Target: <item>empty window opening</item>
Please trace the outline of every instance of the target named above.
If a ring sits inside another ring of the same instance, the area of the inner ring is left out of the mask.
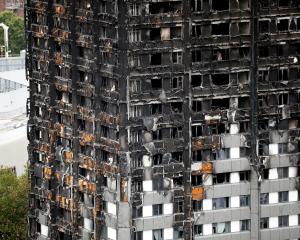
[[[267,33],[269,32],[270,24],[269,20],[261,20],[263,21],[259,21],[259,32],[262,33]]]
[[[192,154],[192,158],[194,162],[198,162],[202,161],[202,151],[200,150],[196,150],[198,151],[193,151]]]
[[[289,0],[278,0],[278,6],[281,7],[289,7]]]
[[[212,35],[229,35],[229,23],[220,23],[218,24],[214,24],[210,25],[212,26]]]
[[[162,140],[162,130],[160,129],[156,131],[154,131],[152,132],[152,136],[153,140]]]
[[[197,126],[192,126],[192,137],[198,137],[202,135],[202,125],[195,125]]]
[[[269,71],[267,70],[262,70],[258,72],[258,78],[259,82],[268,82],[269,78]]]
[[[221,109],[229,109],[230,103],[230,99],[228,98],[225,98],[221,99],[212,99],[211,102],[211,108],[212,110]]]
[[[217,86],[221,86],[228,85],[229,83],[229,74],[213,74],[215,75],[211,75],[212,83]]]
[[[250,33],[250,23],[248,22],[240,22],[239,25],[239,33],[242,35],[249,35]]]
[[[192,37],[200,37],[201,35],[201,25],[192,25]]]
[[[229,49],[215,49],[213,50],[212,59],[216,61],[220,61],[229,60]]]
[[[183,152],[174,152],[170,155],[172,155],[172,159],[176,162],[182,162],[183,158]]]
[[[213,175],[213,184],[218,184],[229,183],[230,181],[230,173],[221,173]]]
[[[241,171],[243,172],[239,172],[240,180],[241,181],[249,181],[250,179],[250,172],[248,171]]]
[[[200,236],[204,235],[203,234],[203,225],[194,225],[194,234]]]
[[[181,113],[182,111],[182,102],[172,102],[171,104],[171,108],[172,112],[177,113]]]
[[[201,50],[193,50],[192,53],[192,62],[201,62]]]
[[[265,229],[269,228],[269,218],[267,217],[265,218],[261,218],[260,221],[260,229]]]
[[[279,94],[278,97],[278,105],[285,105],[289,104],[289,95],[287,94]]]
[[[289,29],[289,19],[278,19],[277,26],[278,31],[282,32],[290,30]]]
[[[173,127],[175,128],[170,128],[170,135],[172,139],[182,138],[182,127]]]
[[[162,163],[162,156],[163,158],[162,154],[157,154],[153,155],[153,163],[154,167],[156,165],[161,165]]]
[[[240,58],[249,58],[250,52],[250,48],[248,47],[241,47],[243,48],[239,48],[239,54]]]
[[[172,63],[175,64],[181,64],[182,62],[182,52],[173,52],[172,55]]]
[[[260,46],[259,49],[259,54],[258,54],[260,58],[270,57],[269,56],[269,46]]]
[[[197,186],[202,185],[203,181],[202,179],[202,175],[193,175],[192,174],[191,179],[192,186]]]
[[[161,29],[159,28],[153,28],[151,29],[150,30],[150,40],[160,40],[161,38]]]
[[[201,101],[193,101],[192,104],[192,110],[195,112],[201,112],[202,108],[202,106]]]
[[[181,76],[177,77],[173,77],[171,83],[171,88],[174,89],[182,89],[183,85],[183,77]]]
[[[191,10],[194,12],[201,11],[202,9],[202,0],[191,0]]]
[[[164,239],[163,230],[164,229],[156,229],[158,230],[153,230],[153,238],[151,239],[159,240],[163,240]]]
[[[221,11],[229,10],[229,0],[221,0],[223,1],[217,0],[212,0],[212,10]]]
[[[153,90],[157,90],[162,89],[162,79],[160,78],[155,78],[151,79],[151,86]]]
[[[191,84],[192,88],[201,87],[202,87],[202,75],[192,75],[191,78]]]
[[[250,98],[248,97],[240,97],[238,100],[238,108],[247,109],[245,108],[250,108]]]
[[[173,12],[175,13],[180,12],[181,8],[181,2],[151,2],[149,5],[149,10],[150,14],[156,14],[169,13]]]
[[[157,114],[161,114],[162,112],[162,104],[152,104],[151,107],[151,114],[153,115]]]
[[[220,123],[218,124],[213,124],[209,125],[209,129],[211,134],[222,134],[226,132],[226,128],[224,123]]]
[[[249,127],[250,123],[247,121],[243,121],[245,122],[240,122],[240,133],[245,133],[249,131]]]
[[[279,69],[278,72],[278,80],[281,81],[289,80],[289,74],[288,69]]]
[[[150,65],[161,65],[162,61],[162,54],[160,53],[154,53],[156,54],[151,54],[150,57]]]
[[[241,10],[249,9],[249,0],[239,0],[239,6]]]

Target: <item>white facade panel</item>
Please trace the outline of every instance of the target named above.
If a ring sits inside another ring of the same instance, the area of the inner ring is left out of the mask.
[[[143,183],[143,191],[146,192],[151,192],[152,190],[152,180],[144,180]]]

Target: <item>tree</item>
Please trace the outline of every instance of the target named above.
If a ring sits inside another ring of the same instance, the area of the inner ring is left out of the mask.
[[[28,183],[27,174],[17,177],[11,170],[0,167],[0,239],[13,240],[20,240],[27,239],[27,233],[28,195],[29,184]]]
[[[25,49],[25,34],[24,19],[21,17],[19,17],[14,13],[10,11],[2,11],[4,12],[0,12],[0,23],[3,23],[9,27],[9,32],[8,36],[9,40],[9,50],[11,50],[11,54],[19,54],[21,50]],[[0,45],[4,47],[4,37],[3,30],[1,27],[0,32]]]

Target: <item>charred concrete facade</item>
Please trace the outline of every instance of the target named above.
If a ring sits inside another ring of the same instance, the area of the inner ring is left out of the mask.
[[[300,48],[300,2],[296,0],[159,0],[155,1],[113,0],[108,1],[96,0],[27,0],[25,13],[27,38],[27,77],[30,82],[30,98],[28,102],[29,123],[28,128],[31,190],[29,205],[29,239],[75,239],[146,240],[197,239],[300,239],[298,192],[299,188],[300,70],[299,60]]]

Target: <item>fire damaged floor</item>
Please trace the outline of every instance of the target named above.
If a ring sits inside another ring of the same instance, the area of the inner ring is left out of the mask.
[[[300,0],[294,0],[126,0],[48,0],[27,0],[25,8],[27,51],[26,56],[27,78],[30,84],[28,135],[29,168],[31,187],[29,206],[29,239],[87,240],[92,239],[126,240],[219,239],[287,240],[300,238],[299,178],[300,80]]]

